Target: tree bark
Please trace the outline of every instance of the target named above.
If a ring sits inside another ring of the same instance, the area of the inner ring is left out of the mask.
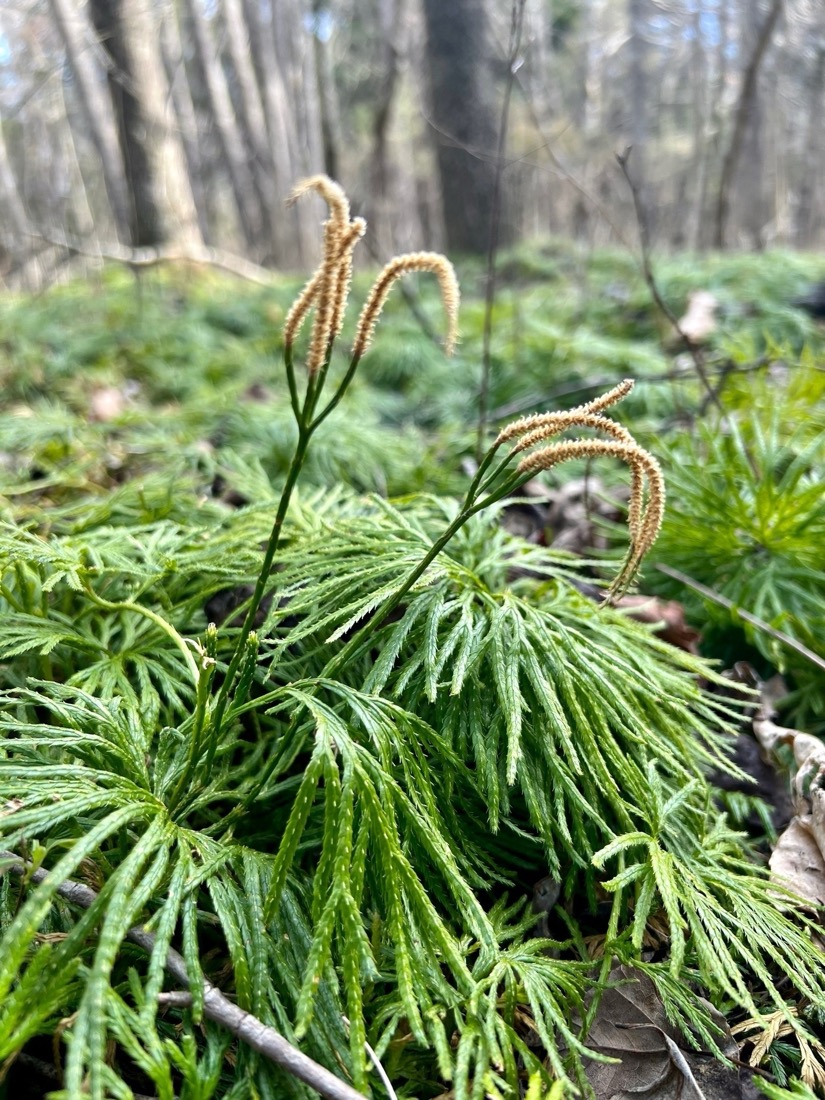
[[[735,110],[732,135],[723,163],[715,210],[714,225],[714,246],[720,249],[725,247],[726,232],[730,209],[730,194],[734,177],[740,158],[748,125],[755,112],[757,84],[761,65],[777,24],[783,5],[783,0],[772,0],[771,8],[760,29],[752,52],[744,71],[740,93]]]
[[[99,37],[111,60],[108,76],[131,203],[130,216],[131,243],[135,246],[152,246],[172,242],[200,242],[196,212],[183,151],[169,111],[169,91],[163,68],[152,7],[143,0],[89,0],[90,13]]]
[[[223,160],[229,175],[241,229],[248,248],[258,256],[264,233],[264,213],[256,189],[247,154],[239,133],[224,70],[219,61],[204,17],[197,0],[184,0],[197,55],[209,98],[209,105],[220,144]]]
[[[286,258],[304,267],[315,253],[316,230],[313,213],[307,204],[296,204],[286,209],[284,202],[299,178],[307,173],[301,159],[300,142],[295,112],[291,108],[285,73],[276,51],[275,11],[267,4],[268,19],[264,19],[264,13],[258,0],[241,0],[245,22],[249,30],[251,54],[265,116],[273,174],[273,183],[277,204],[275,216],[277,239],[283,240]]]
[[[290,135],[294,142],[292,149],[293,184],[298,178],[324,171],[324,161],[319,82],[316,73],[314,43],[306,25],[310,16],[308,0],[269,0],[270,16],[270,46],[275,67],[282,78]],[[312,261],[318,255],[317,212],[312,203],[294,204],[301,243],[303,262]]]
[[[173,10],[167,8],[163,14],[160,32],[161,53],[179,133],[185,156],[197,216],[200,235],[206,246],[214,243],[210,222],[206,186],[207,170],[206,159],[202,154],[197,116],[184,60],[178,21]]]
[[[123,243],[130,239],[129,203],[123,166],[111,104],[107,99],[102,81],[96,69],[93,53],[88,47],[93,31],[86,23],[75,0],[50,0],[53,15],[65,47],[67,60],[73,76],[79,104],[90,136],[100,161],[106,191],[118,239]]]
[[[495,174],[496,121],[488,90],[491,83],[485,60],[484,20],[480,17],[476,0],[423,0],[428,46],[427,54],[432,132],[436,145],[447,247],[451,251],[479,254],[486,251],[493,214]]]
[[[32,242],[28,237],[28,219],[25,207],[9,157],[3,130],[2,119],[0,119],[0,198],[5,216],[0,225],[0,274],[4,280],[16,273],[23,273],[22,283],[31,290],[36,283],[36,273],[32,270],[28,270],[30,266],[26,258],[31,251]]]
[[[251,32],[245,20],[241,0],[223,0],[223,21],[226,31],[227,52],[235,78],[237,89],[238,116],[251,157],[250,164],[270,252],[266,259],[284,258],[285,242],[278,215],[278,194],[276,186],[274,161],[270,146],[264,107],[251,56]]]
[[[646,66],[648,50],[645,32],[645,0],[628,0],[628,14],[630,73],[629,71],[630,135],[633,151],[634,179],[638,194],[638,214],[641,221],[640,229],[649,239],[652,222],[649,199],[648,161],[647,150],[648,142],[649,86]]]
[[[825,88],[825,34],[817,42],[813,65],[808,83],[808,114],[802,152],[801,178],[798,190],[795,232],[796,243],[801,247],[809,246],[823,220],[823,210],[816,210],[817,188],[822,161],[822,122],[825,99],[823,92]]]
[[[395,207],[389,150],[389,131],[400,70],[401,45],[400,38],[403,16],[404,0],[379,0],[378,14],[381,33],[381,75],[372,123],[372,148],[370,157],[369,222],[371,230],[383,250],[393,251],[392,214]]]
[[[325,8],[325,0],[312,0],[314,59],[318,85],[321,130],[323,149],[324,170],[332,179],[338,179],[340,172],[340,153],[342,145],[340,118],[331,56],[329,36],[325,33],[321,22],[328,14]]]

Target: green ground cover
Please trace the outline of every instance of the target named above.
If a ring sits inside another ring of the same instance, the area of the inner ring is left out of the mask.
[[[541,474],[548,492],[586,475],[617,512],[599,521],[586,557],[519,539],[502,522],[505,500],[471,517],[384,619],[376,614],[456,517],[472,475],[484,312],[482,271],[465,265],[459,353],[447,360],[436,338],[443,324],[437,292],[422,278],[414,309],[394,295],[348,393],[313,438],[275,557],[275,587],[245,639],[240,629],[299,435],[282,364],[282,324],[301,281],[283,277],[264,290],[212,275],[164,269],[135,278],[122,269],[0,305],[0,634],[2,847],[26,859],[27,872],[0,876],[0,1064],[7,1060],[7,1096],[22,1096],[20,1053],[43,1064],[64,1049],[58,1095],[271,1098],[314,1094],[203,1015],[204,978],[365,1094],[386,1095],[364,1049],[371,1044],[400,1097],[537,1097],[582,1089],[600,995],[619,963],[646,975],[686,1045],[717,1052],[724,1044],[711,1004],[732,1023],[782,1016],[789,1026],[764,1052],[777,1097],[793,1078],[825,1083],[825,968],[807,921],[769,885],[761,852],[718,807],[707,775],[726,769],[743,705],[715,692],[724,665],[748,658],[763,678],[780,670],[790,685],[781,720],[818,733],[825,722],[825,673],[778,634],[825,658],[825,499],[825,334],[791,302],[822,270],[815,258],[788,254],[660,260],[659,288],[677,315],[696,288],[713,292],[720,319],[702,354],[722,412],[708,400],[690,357],[670,341],[632,260],[552,243],[503,255],[493,318],[491,420],[496,429],[521,414],[578,406],[631,376],[637,385],[613,414],[663,464],[669,497],[663,530],[641,573],[640,590],[680,600],[702,635],[702,657],[672,647],[618,608],[601,607],[584,592],[618,570],[629,539],[621,516],[628,471],[612,459],[580,460]],[[159,1007],[158,992],[177,988],[163,970],[168,945],[181,950],[192,981],[192,1004]],[[534,886],[549,877],[559,890],[537,938]],[[66,878],[92,886],[98,897],[85,911],[56,891]],[[735,604],[731,611],[656,568],[675,568]],[[149,953],[126,937],[139,922],[155,936]],[[769,623],[772,635],[741,619],[738,607]],[[353,295],[361,303],[372,277],[357,273]],[[347,368],[343,356],[330,366],[331,387]]]

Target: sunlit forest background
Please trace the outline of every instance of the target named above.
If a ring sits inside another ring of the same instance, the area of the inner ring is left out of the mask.
[[[0,0],[0,1100],[622,1100],[824,1100],[825,1092],[825,139],[825,0]]]
[[[825,241],[825,8],[813,0],[514,0],[213,0],[4,0],[0,16],[0,270],[7,285],[36,287],[98,256],[123,256],[123,249],[215,250],[215,260],[297,270],[313,260],[315,208],[283,205],[297,179],[321,171],[340,181],[369,223],[369,252],[384,257],[399,249],[434,247],[457,253],[485,252],[493,229],[499,244],[561,235],[593,247],[635,242],[632,196],[614,158],[632,146],[630,168],[638,186],[642,220],[654,243],[680,249],[818,247]]]

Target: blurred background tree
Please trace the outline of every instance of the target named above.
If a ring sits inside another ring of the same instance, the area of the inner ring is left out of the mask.
[[[484,0],[30,0],[6,0],[0,11],[0,274],[9,286],[37,285],[95,255],[143,245],[182,252],[207,246],[274,268],[302,268],[313,259],[310,229],[316,210],[283,206],[294,180],[321,170],[338,177],[370,220],[371,251],[384,256],[394,249],[446,247],[453,253],[485,251],[489,237],[503,97],[512,81],[509,127],[501,164],[501,239],[519,240],[544,235],[572,236],[593,247],[612,243],[631,219],[630,199],[614,155],[633,145],[632,164],[654,242],[675,247],[821,247],[825,239],[825,144],[820,123],[825,105],[825,7],[816,0],[524,0],[520,57],[509,63],[511,6]]]

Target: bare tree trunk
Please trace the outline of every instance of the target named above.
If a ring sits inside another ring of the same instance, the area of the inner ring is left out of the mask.
[[[162,63],[152,7],[143,0],[89,0],[90,13],[101,41],[111,59],[109,81],[131,202],[130,220],[132,244],[139,247],[173,242],[184,243],[200,241],[196,212],[182,147],[169,112],[169,92]]]
[[[241,0],[223,0],[223,18],[226,34],[228,54],[236,80],[239,117],[247,146],[251,152],[251,170],[272,255],[265,258],[274,259],[283,256],[285,243],[277,212],[278,201],[272,153],[270,147],[263,102],[250,55],[250,30],[245,21]]]
[[[707,56],[704,48],[702,12],[698,6],[693,12],[691,28],[693,34],[690,64],[690,83],[693,95],[693,148],[691,160],[691,174],[693,178],[692,200],[686,237],[689,246],[695,250],[700,248],[709,155],[709,135],[708,130],[709,106],[713,92]]]
[[[178,21],[173,10],[167,8],[163,14],[160,32],[161,51],[178,129],[184,152],[196,210],[200,235],[205,244],[213,245],[205,183],[207,173],[205,159],[202,155],[199,138],[197,117],[184,61]]]
[[[309,14],[307,0],[269,0],[271,15],[271,45],[276,68],[282,75],[290,134],[293,139],[293,168],[297,176],[311,175],[324,170],[324,161],[320,101],[313,40],[307,29]],[[317,237],[314,226],[312,204],[296,204],[304,258],[315,256],[317,247]]]
[[[0,118],[0,196],[4,217],[0,223],[0,272],[4,279],[18,271],[22,272],[24,285],[31,289],[36,284],[36,273],[27,270],[28,264],[25,258],[31,251],[32,241],[28,234],[29,230],[28,218],[18,185],[9,157],[3,130],[2,120]]]
[[[66,50],[66,55],[74,80],[79,104],[89,133],[100,161],[106,192],[114,220],[115,230],[120,241],[128,241],[130,229],[129,205],[122,160],[111,105],[107,99],[101,79],[95,68],[94,55],[89,47],[94,31],[86,22],[75,0],[50,0],[52,11]]]
[[[326,173],[333,179],[338,179],[340,172],[340,153],[342,145],[340,117],[331,56],[329,37],[321,21],[328,16],[325,6],[325,0],[313,0],[313,42],[315,67],[317,75],[324,165]]]
[[[447,246],[454,252],[481,253],[486,251],[492,222],[495,175],[496,122],[489,95],[490,75],[485,64],[484,22],[479,16],[475,0],[422,0],[427,32],[432,129],[437,151]]]
[[[323,170],[324,164],[320,88],[316,68],[313,35],[308,32],[307,25],[312,23],[306,0],[270,0],[275,54],[280,70],[284,75],[288,99],[294,114],[297,133],[297,161],[303,174],[312,174]]]
[[[810,245],[822,223],[824,211],[816,209],[816,191],[822,170],[822,123],[825,106],[825,35],[817,42],[814,63],[808,83],[808,113],[802,152],[802,174],[798,191],[795,236],[797,244],[803,246]]]
[[[64,139],[67,150],[67,158],[74,181],[71,187],[70,204],[71,218],[67,220],[67,229],[81,240],[95,237],[95,221],[87,189],[80,158],[75,130],[71,121],[71,108],[66,98],[66,83],[64,79],[60,87],[65,133]]]
[[[639,215],[643,223],[640,228],[644,234],[649,235],[651,230],[651,214],[649,200],[648,159],[647,155],[648,135],[648,113],[649,87],[646,67],[648,50],[645,32],[645,12],[646,0],[628,0],[629,50],[630,57],[629,94],[631,116],[629,129],[633,150],[633,174],[639,198]]]
[[[755,112],[756,94],[759,71],[783,7],[783,0],[772,0],[771,7],[759,31],[754,47],[743,74],[741,89],[735,111],[733,129],[729,146],[724,158],[715,211],[714,226],[714,243],[716,248],[724,248],[726,231],[730,208],[730,192],[742,150],[748,125]]]
[[[248,248],[257,256],[264,232],[264,217],[262,207],[237,126],[224,70],[219,61],[204,17],[197,0],[184,0],[196,51],[207,89],[210,107],[221,148],[224,162],[229,175],[242,232]]]
[[[369,160],[370,167],[369,224],[382,249],[388,251],[393,249],[392,213],[395,208],[388,143],[391,119],[400,70],[401,45],[400,37],[404,13],[404,0],[379,0],[379,19],[381,30],[382,73],[372,123],[372,148]]]
[[[241,0],[243,12],[249,32],[251,52],[266,121],[273,172],[273,184],[278,204],[276,214],[278,238],[283,239],[287,257],[299,265],[305,265],[314,254],[316,238],[312,211],[308,204],[295,204],[287,209],[283,204],[293,186],[306,171],[302,161],[295,113],[289,107],[290,100],[283,71],[275,48],[274,10],[269,6],[269,21],[263,20],[259,0]]]

